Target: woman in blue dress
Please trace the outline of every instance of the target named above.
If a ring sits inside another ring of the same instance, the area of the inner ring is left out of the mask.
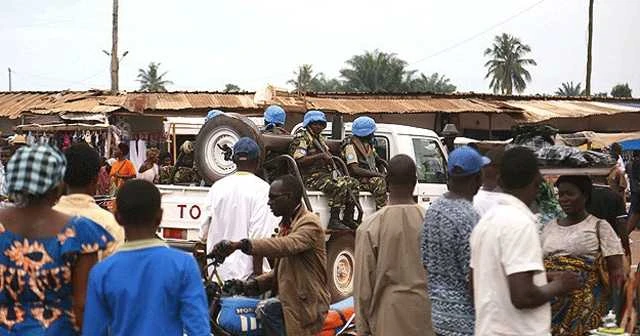
[[[65,172],[66,160],[60,152],[50,146],[34,146],[20,148],[10,160],[6,168],[6,184],[8,193],[15,206],[0,210],[0,336],[16,335],[39,336],[79,336],[89,270],[97,261],[97,251],[107,248],[113,239],[102,227],[85,218],[68,216],[51,209],[61,193],[61,182]]]

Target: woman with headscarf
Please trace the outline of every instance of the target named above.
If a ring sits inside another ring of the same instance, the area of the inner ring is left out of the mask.
[[[159,183],[159,165],[158,167],[160,151],[156,148],[152,148],[147,150],[146,155],[146,160],[141,166],[138,173],[137,178],[145,180],[152,183]]]
[[[601,319],[606,313],[610,293],[620,288],[624,280],[624,276],[622,256],[624,252],[620,240],[611,226],[604,220],[599,219],[587,212],[586,207],[591,197],[592,183],[588,176],[561,176],[556,183],[558,190],[560,205],[567,217],[553,221],[545,226],[541,238],[545,260],[545,266],[550,277],[557,271],[570,271],[579,273],[584,282],[583,287],[562,298],[556,298],[552,303],[552,335],[584,335],[601,324]]]
[[[61,194],[61,183],[65,174],[66,158],[57,150],[45,145],[20,148],[7,164],[7,191],[15,206],[0,210],[0,299],[0,335],[43,335],[72,336],[79,335],[82,319],[89,270],[98,260],[98,251],[106,249],[114,239],[99,225],[85,218],[68,216],[52,209]]]

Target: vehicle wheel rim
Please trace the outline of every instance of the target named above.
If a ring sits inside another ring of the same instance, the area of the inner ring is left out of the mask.
[[[336,289],[343,295],[350,295],[353,290],[353,280],[354,262],[354,258],[353,254],[349,251],[344,251],[339,253],[334,262],[333,269],[333,281]]]
[[[208,167],[210,167],[216,174],[224,176],[231,174],[237,169],[236,165],[231,161],[226,161],[224,158],[225,151],[217,147],[226,145],[232,148],[234,144],[239,140],[239,135],[230,128],[220,128],[212,133],[207,142],[206,149],[205,161]]]

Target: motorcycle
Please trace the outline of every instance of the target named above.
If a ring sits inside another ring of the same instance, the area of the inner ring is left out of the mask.
[[[260,319],[256,314],[256,309],[261,300],[256,298],[244,296],[245,291],[240,282],[231,280],[223,282],[218,273],[217,267],[223,263],[224,259],[211,254],[204,256],[204,251],[194,252],[201,266],[207,265],[202,269],[205,275],[207,269],[211,270],[210,276],[205,276],[205,286],[209,307],[209,312],[212,334],[218,336],[262,336]],[[355,318],[353,298],[349,298],[331,305],[322,330],[317,336],[334,336],[338,335],[349,336],[356,336],[355,327]]]

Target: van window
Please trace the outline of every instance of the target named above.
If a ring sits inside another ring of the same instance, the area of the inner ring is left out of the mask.
[[[446,170],[446,162],[443,154],[436,140],[428,138],[412,138],[413,145],[416,159],[418,178],[418,183],[446,183],[447,179]]]
[[[389,160],[389,140],[384,136],[375,136],[375,146],[374,146],[379,157],[387,161]]]

